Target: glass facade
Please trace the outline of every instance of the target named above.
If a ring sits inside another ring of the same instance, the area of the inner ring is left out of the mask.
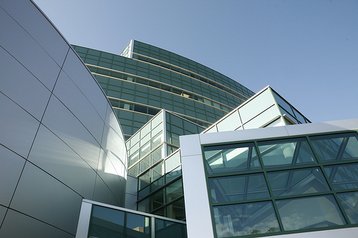
[[[258,139],[242,143],[210,146],[203,146],[203,154],[207,177],[207,185],[214,229],[215,237],[232,237],[262,234],[273,234],[308,231],[352,226],[358,225],[357,216],[358,212],[357,205],[358,188],[357,184],[358,164],[357,148],[358,136],[355,132],[313,135],[265,140]]]
[[[110,104],[97,82],[70,46],[32,1],[0,1],[0,63],[1,67],[0,94],[0,214],[0,237],[75,237],[82,199],[86,198],[117,205],[124,206],[124,199],[127,165],[126,149],[122,131]]]
[[[204,128],[197,124],[180,116],[162,109],[162,111],[156,115],[131,137],[126,142],[128,150],[129,162],[129,167],[128,174],[138,178],[137,210],[147,212],[180,220],[185,219],[183,193],[183,188],[181,180],[181,175],[179,141],[179,136],[184,135],[200,133]]]
[[[151,118],[162,109],[174,112],[187,119],[206,127],[220,118],[254,94],[245,87],[233,80],[211,69],[191,60],[160,48],[134,40],[126,48],[122,54],[118,55],[78,46],[73,47],[99,82],[108,97],[121,124],[126,138],[131,136]]]
[[[164,238],[168,237],[179,238],[186,238],[186,226],[184,222],[174,220],[150,214],[133,211],[117,207],[109,206],[105,204],[84,200],[81,213],[85,214],[80,219],[83,225],[81,229],[82,234],[77,233],[77,237],[88,237],[109,238],[113,237],[130,238]]]
[[[184,135],[200,133],[204,128],[187,119],[164,110],[161,111],[150,120],[132,136],[126,141],[129,159],[128,164],[129,168],[127,173],[135,177],[141,176],[140,181],[149,183],[155,180],[164,174],[167,170],[165,167],[164,158],[170,155],[179,148],[179,136]]]

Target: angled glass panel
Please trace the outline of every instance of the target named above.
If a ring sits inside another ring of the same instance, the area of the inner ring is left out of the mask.
[[[297,138],[299,139],[280,140],[265,142],[258,142],[259,147],[259,151],[260,151],[264,166],[282,166],[289,165],[306,164],[310,164],[315,163],[314,156],[307,142],[304,138]]]
[[[239,144],[220,146],[216,146],[208,147],[204,148],[204,155],[206,164],[207,172],[210,174],[250,170],[260,169],[260,166],[255,148],[253,143],[248,144]]]
[[[247,235],[252,235],[276,232],[280,230],[278,222],[271,202],[260,202],[258,203],[240,204],[236,205],[220,206],[214,206],[213,210],[214,214],[214,222],[216,225],[216,234],[218,238],[227,237],[233,237]]]
[[[124,219],[125,213],[121,211],[93,205],[92,210],[91,220],[90,221],[88,237],[120,237],[124,235]]]
[[[126,236],[123,237],[138,238],[150,238],[150,218],[146,216],[139,215],[137,214],[127,213],[126,220]]]
[[[269,194],[263,174],[254,174],[252,175],[228,176],[229,177],[211,178],[209,180],[209,186],[212,202],[229,202],[250,200],[253,199],[268,198]]]
[[[338,198],[339,202],[349,220],[351,224],[358,224],[358,192],[353,192],[349,193],[344,193],[336,195],[338,196]]]
[[[275,196],[284,196],[291,195],[308,194],[320,192],[326,192],[330,190],[321,171],[319,168],[309,168],[307,169],[289,170],[285,171],[275,172],[268,173],[268,179],[271,186],[272,191]]]
[[[348,133],[346,134],[332,135],[324,136],[320,136],[310,137],[312,145],[320,160],[323,161],[343,160],[348,159],[358,159],[358,142],[356,133]]]
[[[302,198],[294,199],[282,200],[276,202],[283,225],[285,231],[286,231],[315,228],[332,227],[345,224],[345,223],[333,196],[317,196],[313,197]]]
[[[349,164],[330,166],[325,167],[324,170],[333,189],[337,190],[352,189],[357,189],[358,187],[358,163],[353,163],[355,164]]]

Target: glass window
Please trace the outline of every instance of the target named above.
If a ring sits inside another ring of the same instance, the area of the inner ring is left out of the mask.
[[[167,217],[173,218],[176,219],[181,220],[185,219],[185,214],[184,199],[182,198],[172,203],[166,207],[166,211]]]
[[[330,227],[344,224],[344,221],[335,201],[332,196],[317,196],[315,197],[311,197],[294,199],[282,200],[276,202],[278,207],[279,213],[283,224],[284,230],[289,231],[293,230],[315,228]]]
[[[154,210],[160,207],[164,204],[164,189],[162,189],[160,190],[154,194],[152,196],[152,210]]]
[[[127,213],[126,224],[126,236],[124,237],[139,238],[150,238],[150,218],[145,216],[129,213]]]
[[[272,191],[275,196],[280,196],[293,195],[306,194],[329,191],[329,188],[321,171],[319,168],[309,168],[307,169],[303,169],[274,172],[268,173],[268,179],[271,186]]]
[[[269,194],[268,189],[265,182],[263,174],[251,174],[253,175],[230,176],[226,177],[214,178],[209,178],[209,186],[211,198],[213,202],[224,202],[241,201],[253,199],[268,198]]]
[[[350,159],[358,159],[358,145],[357,134],[344,134],[336,135],[322,136],[310,137],[314,149],[318,156],[320,160],[325,161],[339,160]]]
[[[155,221],[155,237],[158,238],[169,238],[167,237],[176,238],[186,238],[186,228],[185,224],[182,224],[174,222],[164,220],[156,218]]]
[[[244,144],[206,147],[204,150],[204,155],[206,163],[207,171],[210,174],[224,172],[242,171],[245,170],[259,169],[260,167],[256,151],[253,143],[251,144]]]
[[[352,192],[350,193],[346,193],[338,194],[338,199],[351,224],[358,224],[358,192]]]
[[[324,168],[325,173],[327,174],[328,180],[331,184],[332,188],[336,190],[349,189],[357,189],[358,187],[358,163],[354,163],[356,164],[348,164],[342,165],[328,166]]]
[[[176,151],[178,152],[173,153],[170,157],[165,160],[165,172],[167,173],[171,171],[175,168],[179,166],[181,164],[180,155],[180,151]]]
[[[314,156],[307,142],[303,137],[298,139],[290,140],[282,140],[266,142],[259,142],[259,150],[261,154],[262,159],[265,166],[273,166],[292,165],[308,163],[314,163]]]
[[[216,233],[218,238],[225,237],[233,237],[247,235],[251,235],[275,232],[280,230],[278,222],[271,202],[261,202],[257,203],[241,204],[234,205],[220,206],[216,206],[213,208],[214,216],[216,227]]]
[[[120,211],[93,205],[92,209],[92,213],[90,223],[88,237],[119,237],[123,236],[124,232],[124,212]]]
[[[181,179],[179,179],[166,187],[166,203],[168,203],[180,197],[181,196],[183,196],[183,187]]]

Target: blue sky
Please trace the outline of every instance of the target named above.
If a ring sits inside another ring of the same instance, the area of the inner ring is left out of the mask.
[[[255,92],[266,86],[270,85],[313,122],[353,118],[358,118],[358,0],[207,0],[198,0],[194,1],[184,0],[175,1],[169,0],[100,0],[34,0],[70,43],[115,53],[121,52],[130,39],[136,39],[172,51],[208,66],[238,81]]]

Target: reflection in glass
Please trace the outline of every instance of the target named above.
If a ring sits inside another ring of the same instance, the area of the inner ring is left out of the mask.
[[[150,238],[150,218],[145,216],[135,214],[127,213],[126,222],[126,237],[131,238]]]
[[[253,143],[251,144],[231,145],[206,147],[204,150],[204,155],[206,163],[207,171],[210,174],[224,172],[242,171],[245,170],[259,169],[260,167],[256,151]]]
[[[155,221],[155,228],[156,226],[155,233],[155,237],[158,238],[166,238],[170,237],[171,238],[186,238],[186,228],[184,224],[176,223],[170,221],[162,220],[158,218]]]
[[[338,194],[339,204],[340,202],[341,206],[349,219],[350,223],[353,224],[358,224],[358,192],[352,192],[350,193],[346,193]]]
[[[319,168],[309,168],[307,169],[303,169],[274,172],[268,173],[268,178],[273,194],[277,196],[294,195],[306,194],[329,191],[329,188],[322,173]]]
[[[310,138],[315,151],[318,155],[319,159],[323,161],[327,161],[347,159],[358,159],[358,142],[356,134],[351,133],[349,134],[344,134],[325,136],[318,136]]]
[[[265,166],[272,166],[293,165],[307,163],[314,163],[314,157],[312,152],[307,142],[304,138],[289,140],[282,140],[266,142],[259,142],[259,150],[261,154],[262,159]]]
[[[167,217],[175,219],[181,220],[185,219],[185,211],[184,202],[184,198],[183,198],[174,202],[167,206],[166,211]]]
[[[324,170],[332,187],[336,190],[349,189],[357,189],[358,187],[358,163],[354,163],[356,164],[348,164],[342,165],[328,166],[324,168]]]
[[[214,206],[213,210],[215,219],[217,237],[227,237],[259,234],[275,232],[280,230],[278,222],[271,202],[261,202],[257,203],[253,203],[232,205],[222,206]]]
[[[276,202],[278,207],[279,213],[283,224],[284,230],[289,231],[293,230],[314,228],[331,227],[344,224],[344,221],[335,201],[332,196],[315,196],[317,197],[312,197],[293,199],[282,200]]]
[[[182,180],[180,179],[171,184],[166,187],[166,203],[168,203],[180,197],[181,196],[183,196],[183,189]]]
[[[124,235],[124,212],[94,205],[92,209],[92,214],[90,222],[88,237],[96,237],[101,238],[110,237],[120,237]]]
[[[268,198],[269,194],[268,189],[265,182],[263,174],[255,174],[251,175],[231,176],[226,177],[216,178],[209,178],[209,183],[211,198],[213,202],[221,202],[242,201],[252,199]]]

